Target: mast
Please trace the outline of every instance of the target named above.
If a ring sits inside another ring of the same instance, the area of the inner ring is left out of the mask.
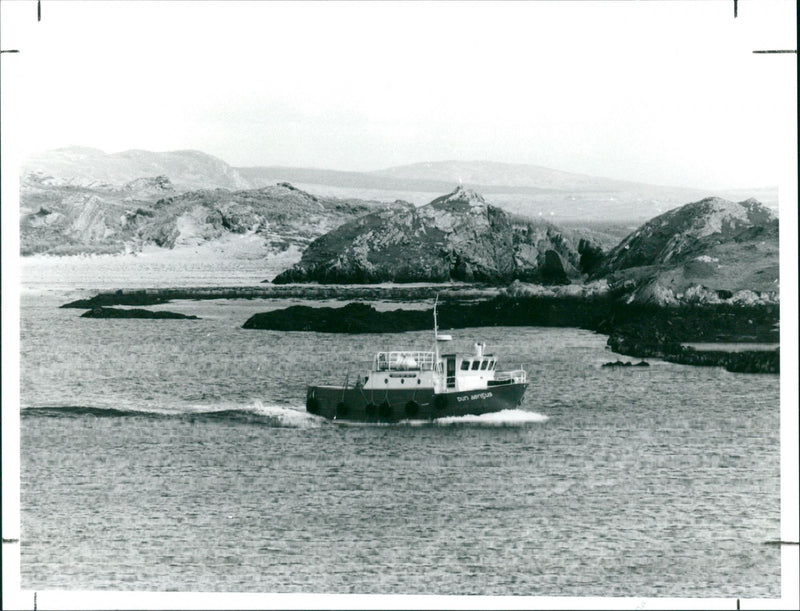
[[[434,351],[435,355],[434,366],[438,367],[439,358],[438,337],[437,309],[438,299],[438,293],[436,297],[433,310],[434,322]]]

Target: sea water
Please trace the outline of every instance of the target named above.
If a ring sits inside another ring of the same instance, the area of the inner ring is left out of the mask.
[[[780,596],[780,549],[766,543],[779,539],[779,376],[739,374],[650,360],[650,368],[602,368],[603,363],[620,357],[605,350],[606,336],[578,329],[491,327],[455,331],[454,349],[467,350],[479,339],[500,359],[500,368],[527,368],[530,384],[521,408],[491,415],[389,425],[342,425],[307,414],[303,406],[307,383],[340,383],[381,349],[429,349],[431,333],[350,335],[245,330],[240,327],[251,314],[286,304],[258,300],[180,301],[158,307],[200,316],[201,320],[81,319],[82,310],[57,308],[61,303],[86,294],[65,283],[53,291],[34,284],[23,292],[21,313],[22,588],[70,589],[576,596],[771,597]]]

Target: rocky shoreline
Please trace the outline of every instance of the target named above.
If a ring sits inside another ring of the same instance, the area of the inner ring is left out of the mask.
[[[458,301],[468,301],[496,297],[502,292],[501,288],[475,284],[393,285],[382,285],[362,286],[298,284],[294,285],[272,285],[256,286],[123,289],[101,292],[88,299],[82,299],[63,304],[60,308],[75,308],[84,309],[99,306],[123,305],[127,306],[164,304],[176,300],[253,299],[277,299],[294,298],[314,300],[328,299],[405,301],[432,300],[438,295],[443,299]]]
[[[730,371],[757,373],[780,373],[779,350],[755,350],[732,353],[721,351],[701,351],[681,345],[688,342],[779,342],[779,306],[739,306],[724,304],[672,307],[625,303],[605,296],[585,297],[498,297],[476,303],[445,302],[438,308],[441,330],[486,326],[536,326],[577,327],[610,335],[608,345],[616,353],[641,358],[656,357],[673,362],[704,366],[721,366]],[[382,313],[367,304],[350,304],[341,308],[317,308],[298,306],[254,315],[242,327],[249,329],[289,330],[340,333],[361,333],[418,331],[430,328],[431,310],[396,310]]]
[[[738,301],[669,305],[629,302],[617,291],[598,286],[541,287],[541,291],[532,294],[514,286],[504,289],[473,284],[424,285],[376,285],[370,286],[304,285],[166,288],[127,290],[100,293],[91,298],[70,302],[60,307],[88,309],[87,317],[135,317],[130,309],[106,313],[113,305],[142,306],[162,304],[175,300],[295,298],[313,300],[334,299],[354,302],[340,308],[297,306],[256,314],[244,323],[243,328],[336,333],[378,333],[429,330],[432,318],[431,310],[398,309],[391,311],[379,311],[362,301],[415,301],[440,299],[439,316],[442,330],[486,326],[541,326],[581,328],[609,335],[608,346],[616,353],[639,358],[658,358],[678,363],[705,366],[720,366],[735,372],[780,373],[779,351],[775,349],[751,350],[736,353],[695,349],[682,345],[693,342],[778,343],[779,303],[743,303]]]

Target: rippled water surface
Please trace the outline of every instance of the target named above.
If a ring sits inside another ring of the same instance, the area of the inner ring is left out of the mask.
[[[201,316],[202,320],[81,320],[81,310],[58,309],[68,292],[35,291],[22,294],[22,586],[31,589],[84,589],[611,596],[770,597],[780,595],[780,548],[763,543],[779,538],[779,379],[652,361],[651,368],[601,369],[602,363],[618,358],[604,349],[606,337],[577,329],[491,328],[455,331],[455,349],[469,350],[473,340],[484,340],[508,368],[524,364],[532,381],[521,409],[484,417],[370,426],[333,424],[304,412],[304,385],[319,381],[337,382],[379,348],[429,348],[429,333],[343,335],[242,330],[241,325],[251,314],[281,305],[264,301],[175,302],[161,308]]]

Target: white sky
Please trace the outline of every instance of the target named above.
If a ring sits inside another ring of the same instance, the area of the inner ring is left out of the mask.
[[[19,48],[21,54],[3,54],[3,92],[16,94],[23,154],[75,144],[113,152],[137,147],[152,150],[201,149],[235,165],[290,165],[368,171],[408,163],[449,159],[480,159],[541,165],[564,170],[652,183],[718,188],[775,185],[788,131],[796,130],[796,55],[754,55],[752,49],[794,49],[796,25],[794,0],[739,1],[739,18],[733,19],[733,0],[665,2],[366,3],[194,2],[42,2],[42,21],[37,24],[35,1],[2,2],[2,48]],[[11,61],[19,77],[4,77]]]

